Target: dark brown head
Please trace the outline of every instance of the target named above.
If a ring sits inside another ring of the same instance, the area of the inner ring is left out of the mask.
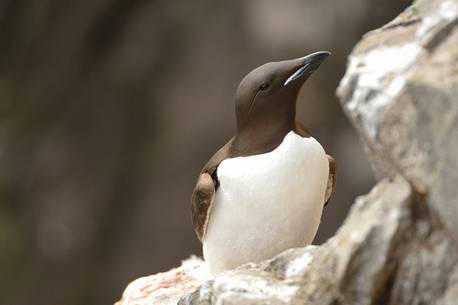
[[[329,52],[320,51],[297,59],[268,63],[250,72],[241,82],[236,92],[235,100],[236,104],[237,130],[238,136],[243,133],[250,134],[252,139],[254,133],[260,137],[270,137],[271,134],[286,133],[292,130],[295,123],[296,105],[297,96],[301,87],[308,78],[330,54]]]

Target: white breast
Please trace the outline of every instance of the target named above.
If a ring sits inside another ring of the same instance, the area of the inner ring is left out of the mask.
[[[244,263],[258,261],[269,258],[289,248],[303,246],[312,242],[320,222],[329,171],[329,164],[322,146],[313,138],[304,138],[290,131],[285,137],[281,145],[271,152],[254,156],[226,159],[218,167],[217,174],[220,184],[215,197],[203,243],[204,256],[211,272],[216,274],[224,270],[231,269]]]

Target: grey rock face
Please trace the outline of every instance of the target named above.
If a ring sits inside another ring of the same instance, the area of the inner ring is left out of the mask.
[[[362,137],[379,178],[399,174],[405,177],[417,191],[427,193],[429,204],[440,216],[454,236],[458,240],[458,148],[458,1],[454,0],[435,1],[418,1],[392,22],[378,30],[368,33],[365,37],[355,48],[350,57],[348,70],[338,89],[338,93],[343,107]]]
[[[416,2],[391,23],[366,35],[350,56],[348,70],[339,87],[338,92],[342,105],[361,136],[380,181],[368,195],[357,198],[345,222],[335,236],[323,245],[289,250],[270,260],[257,264],[248,264],[210,280],[206,277],[196,277],[200,287],[180,298],[179,305],[214,304],[441,304],[458,304],[458,135],[458,0],[433,0]],[[204,268],[203,261],[195,261],[198,271]],[[150,298],[158,292],[148,289]]]

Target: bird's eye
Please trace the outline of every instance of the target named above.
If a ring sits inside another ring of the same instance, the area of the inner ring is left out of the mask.
[[[259,89],[263,91],[267,90],[269,87],[270,86],[269,83],[263,83],[260,87]]]

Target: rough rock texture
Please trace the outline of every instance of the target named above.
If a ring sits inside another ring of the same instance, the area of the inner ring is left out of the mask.
[[[169,272],[176,274],[184,273],[193,278],[191,286],[202,285],[194,291],[182,283],[170,291],[166,305],[179,298],[180,293],[190,292],[181,297],[179,304],[392,304],[457,304],[458,296],[458,122],[458,0],[415,1],[415,3],[391,23],[366,35],[350,56],[348,70],[338,90],[343,107],[359,132],[380,181],[368,195],[358,198],[345,222],[335,236],[323,245],[289,250],[270,260],[257,264],[249,264],[209,280],[204,276],[194,276],[187,263]],[[168,278],[167,273],[152,276],[131,284],[126,291],[121,304],[160,304],[159,299],[169,292],[157,288],[157,282]],[[192,260],[199,274],[205,267],[201,261]]]
[[[356,47],[350,57],[347,72],[338,90],[344,109],[362,136],[378,177],[390,176],[400,174],[413,184],[416,190],[428,193],[428,203],[438,212],[450,231],[458,239],[458,147],[458,0],[431,1],[418,1],[392,22],[380,29],[369,33]]]
[[[193,291],[206,280],[210,280],[210,276],[203,261],[196,257],[192,257],[183,262],[181,266],[166,272],[140,278],[130,283],[124,292],[121,300],[116,303],[116,305],[148,305],[152,304],[175,305],[182,296]]]

